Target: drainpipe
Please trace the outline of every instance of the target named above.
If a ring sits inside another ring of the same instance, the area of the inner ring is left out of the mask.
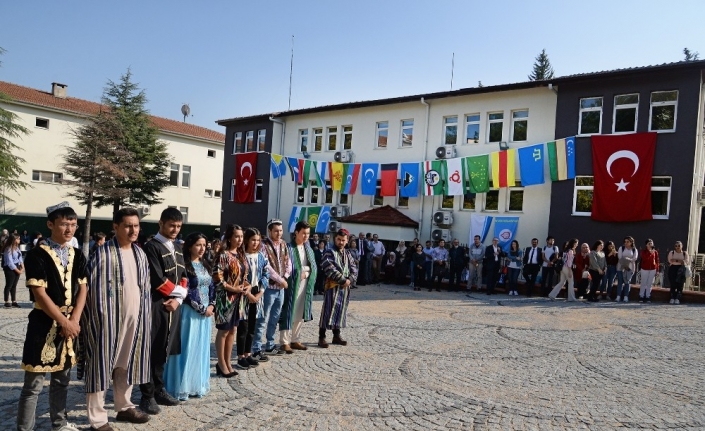
[[[705,198],[701,192],[703,189],[703,179],[705,167],[705,162],[703,154],[703,145],[705,145],[703,114],[703,110],[705,102],[705,83],[701,82],[700,101],[698,111],[698,120],[696,132],[695,162],[691,196],[691,208],[689,220],[688,241],[687,246],[690,254],[694,254],[700,252],[698,249],[700,236],[700,216],[702,209],[701,200]]]
[[[430,112],[430,104],[426,102],[424,97],[421,97],[420,101],[426,108],[426,116],[424,136],[424,142],[423,151],[424,159],[426,158],[428,143],[429,126]],[[425,199],[425,195],[423,193],[421,196],[421,201],[419,213],[419,230],[418,235],[420,243],[425,241],[422,237],[423,227],[423,219]]]
[[[281,139],[280,145],[279,154],[284,155],[284,146],[286,123],[283,121],[275,118],[270,115],[269,120],[282,126]],[[276,217],[281,219],[280,213],[280,209],[282,186],[282,180],[283,180],[282,176],[279,176],[278,181],[278,186],[276,204]]]

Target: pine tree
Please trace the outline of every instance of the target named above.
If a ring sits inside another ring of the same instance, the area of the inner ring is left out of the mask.
[[[157,139],[158,129],[153,125],[145,107],[147,100],[144,90],[139,90],[138,84],[131,82],[132,75],[130,69],[123,75],[118,83],[109,80],[102,99],[103,103],[110,108],[110,112],[122,126],[122,144],[124,148],[132,153],[141,172],[140,176],[128,178],[120,182],[120,187],[129,190],[129,197],[102,197],[96,198],[96,206],[112,204],[114,212],[118,211],[122,205],[129,201],[133,205],[141,204],[150,205],[160,203],[159,193],[169,185],[168,170],[170,166],[171,159],[168,154],[166,144]]]
[[[532,73],[528,75],[528,79],[532,81],[553,79],[554,75],[554,71],[551,65],[547,53],[544,48],[541,53],[535,58],[535,64],[534,62]]]
[[[29,130],[16,122],[20,118],[12,112],[0,107],[0,201],[14,201],[7,194],[10,192],[15,192],[26,189],[29,185],[18,178],[25,173],[20,165],[26,161],[17,154],[23,150],[10,139],[20,138],[24,135],[28,134]],[[10,102],[12,99],[8,96],[0,92],[0,104]],[[4,53],[4,49],[0,48],[0,56]]]
[[[699,53],[697,52],[691,52],[687,47],[683,49],[683,53],[685,57],[684,60],[687,61],[695,61],[699,59]]]

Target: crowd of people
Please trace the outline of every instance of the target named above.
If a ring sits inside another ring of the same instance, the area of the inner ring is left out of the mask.
[[[14,254],[20,242],[9,233],[2,250],[10,256],[4,260],[14,266],[11,286],[24,271],[33,307],[29,314],[21,367],[26,372],[17,410],[17,430],[34,430],[37,401],[47,373],[51,373],[49,396],[50,419],[54,430],[73,431],[79,428],[67,421],[66,403],[71,368],[77,367],[77,377],[85,382],[87,416],[92,430],[112,431],[105,405],[105,392],[112,385],[116,421],[145,423],[164,406],[175,406],[191,397],[204,397],[210,390],[210,341],[213,320],[216,326],[217,376],[228,379],[275,356],[309,349],[301,340],[303,323],[313,320],[313,293],[324,293],[319,322],[318,348],[328,348],[330,344],[346,346],[340,330],[345,328],[350,289],[357,283],[358,263],[354,249],[347,247],[350,234],[343,228],[334,233],[331,245],[311,247],[309,223],[297,222],[292,243],[285,242],[281,220],[269,220],[266,235],[253,228],[228,225],[222,240],[210,241],[203,233],[193,233],[178,241],[184,217],[176,208],[165,209],[159,219],[159,232],[143,244],[139,244],[140,226],[138,210],[127,207],[115,212],[111,238],[96,246],[88,257],[71,244],[77,225],[77,215],[66,202],[47,208],[47,225],[52,234],[21,257]],[[142,395],[138,407],[130,401],[133,385],[138,385]],[[237,359],[234,364],[231,355],[236,343]],[[327,331],[332,331],[332,340],[327,342]],[[279,344],[274,343],[278,326]]]

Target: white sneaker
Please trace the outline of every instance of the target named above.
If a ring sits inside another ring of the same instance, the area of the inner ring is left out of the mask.
[[[673,299],[671,299],[669,303],[671,304],[675,304],[675,300]]]
[[[625,303],[629,302],[628,298],[626,295],[623,299],[624,304]]]
[[[76,425],[69,422],[68,422],[60,428],[59,429],[58,431],[80,431],[80,430]]]
[[[409,287],[413,287],[412,288],[414,287],[414,283],[413,282],[409,284]]]
[[[680,304],[680,301],[677,299],[675,299],[674,302],[676,305]]]

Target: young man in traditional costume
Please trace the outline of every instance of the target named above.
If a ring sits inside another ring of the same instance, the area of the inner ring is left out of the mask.
[[[180,306],[187,294],[188,281],[181,247],[175,241],[181,229],[183,217],[177,208],[167,208],[161,214],[159,222],[159,233],[143,247],[149,263],[152,304],[151,343],[151,381],[140,385],[142,396],[140,407],[145,413],[158,414],[160,410],[159,405],[174,406],[179,404],[179,400],[171,396],[164,388],[163,372],[169,355],[175,355],[181,353],[180,336]]]
[[[306,346],[301,343],[300,336],[304,321],[313,321],[312,308],[313,294],[317,276],[317,269],[314,250],[312,249],[308,240],[310,233],[310,225],[304,221],[296,223],[291,256],[293,264],[293,270],[289,279],[289,287],[286,292],[284,304],[279,322],[281,346],[290,346],[290,349],[301,350],[307,350]]]
[[[24,383],[19,402],[17,416],[17,431],[29,431],[34,429],[37,399],[43,388],[44,379],[47,372],[51,372],[51,382],[49,392],[49,407],[52,430],[77,431],[77,427],[66,420],[66,404],[71,367],[76,364],[76,341],[80,331],[79,323],[86,299],[87,263],[81,251],[68,245],[77,229],[77,215],[66,201],[47,209],[47,226],[51,232],[51,237],[43,244],[34,248],[27,253],[25,261],[27,286],[31,289],[30,298],[34,303],[34,308],[29,314],[21,367],[25,370]]]
[[[345,248],[349,234],[346,229],[341,229],[336,232],[334,248],[326,250],[323,254],[320,270],[324,271],[326,277],[324,299],[319,325],[319,339],[318,346],[324,348],[328,347],[326,340],[326,330],[331,329],[333,333],[332,343],[344,346],[348,343],[340,337],[340,329],[346,327],[346,317],[349,300],[350,286],[355,285],[358,271],[357,266],[349,251]]]
[[[269,283],[267,288],[264,292],[262,316],[257,319],[252,347],[252,356],[259,361],[267,361],[267,356],[262,352],[263,348],[268,354],[287,353],[294,353],[288,344],[281,345],[279,350],[275,348],[274,340],[279,319],[288,285],[287,279],[291,273],[291,260],[288,244],[282,239],[283,227],[281,220],[274,219],[267,223],[268,236],[262,239],[260,249],[267,256],[269,263]],[[262,346],[262,338],[266,334],[266,344]]]

